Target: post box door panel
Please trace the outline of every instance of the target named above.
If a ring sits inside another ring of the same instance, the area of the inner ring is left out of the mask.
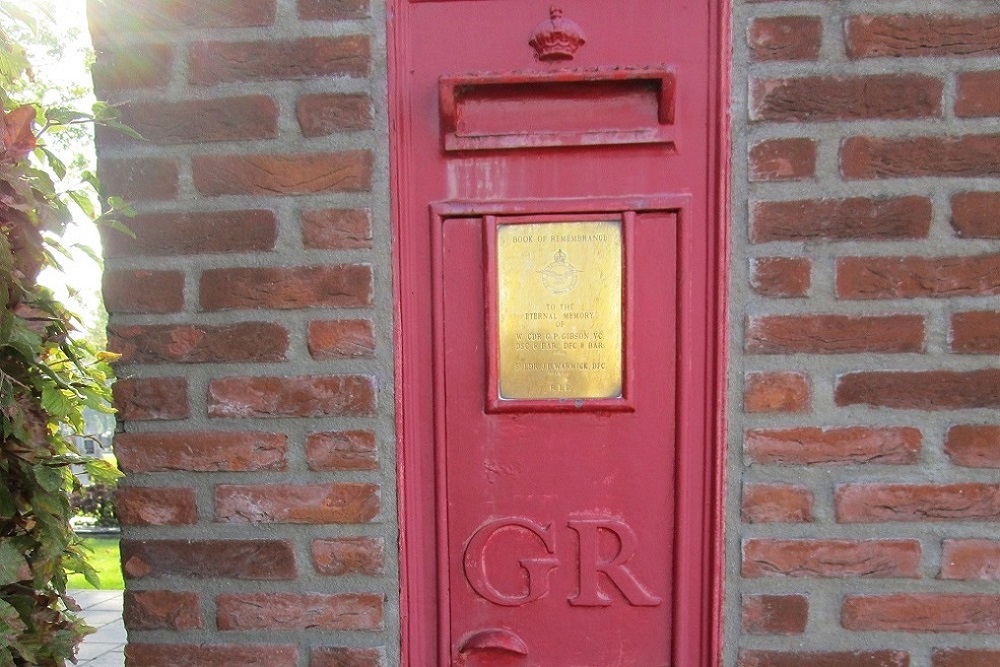
[[[674,481],[676,317],[675,211],[440,219],[441,361],[444,380],[443,421],[437,453],[445,485],[441,521],[446,526],[447,606],[452,665],[479,665],[498,654],[521,666],[670,665],[670,639]],[[492,374],[505,341],[497,340],[499,296],[507,288],[540,294],[515,306],[502,333],[528,348],[514,367]],[[532,381],[539,390],[526,398],[505,398],[500,384],[521,379]],[[523,262],[508,267],[489,255],[503,252],[502,243],[540,248],[514,251]],[[595,307],[615,310],[616,321],[595,323]],[[588,375],[598,376],[598,393],[586,398]],[[642,282],[624,278],[632,266],[644,272]],[[618,257],[589,257],[610,244]],[[627,345],[604,349],[617,332]],[[612,368],[615,357],[622,361],[621,376]],[[618,293],[605,294],[608,281]],[[620,244],[609,239],[618,229]],[[641,322],[626,314],[641,313]]]

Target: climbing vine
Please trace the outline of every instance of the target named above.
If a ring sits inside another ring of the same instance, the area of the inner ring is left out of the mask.
[[[47,19],[42,3],[28,5],[0,0],[0,275],[0,541],[0,667],[27,665],[65,666],[88,629],[74,611],[76,605],[66,594],[67,572],[82,572],[92,582],[97,578],[71,525],[70,494],[80,486],[72,470],[84,471],[95,481],[112,481],[118,474],[111,463],[79,455],[70,436],[84,436],[84,409],[110,412],[110,354],[95,349],[81,334],[80,321],[38,281],[39,273],[48,266],[58,270],[69,253],[60,241],[75,211],[101,224],[116,225],[115,216],[128,208],[113,200],[105,203],[105,215],[96,215],[97,180],[91,172],[80,171],[78,184],[66,185],[69,168],[56,154],[59,134],[89,123],[116,124],[113,111],[101,104],[86,112],[66,106],[45,106],[41,100],[24,99],[37,87],[23,40],[44,31]]]

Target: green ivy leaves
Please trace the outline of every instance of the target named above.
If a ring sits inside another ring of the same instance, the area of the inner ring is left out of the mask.
[[[84,409],[110,412],[110,354],[97,351],[75,335],[72,324],[75,317],[34,280],[43,267],[59,267],[60,258],[70,256],[59,240],[76,209],[99,224],[123,228],[117,217],[132,212],[125,202],[109,198],[101,213],[95,199],[100,187],[95,175],[61,159],[51,147],[59,142],[37,140],[78,132],[81,124],[97,123],[131,133],[119,123],[116,110],[100,102],[88,112],[58,105],[49,107],[14,98],[33,88],[26,85],[32,74],[26,51],[13,35],[37,35],[47,19],[42,4],[0,0],[0,171],[0,442],[0,667],[31,665],[54,667],[65,665],[88,630],[75,613],[75,604],[66,594],[67,572],[82,572],[89,581],[96,583],[96,572],[88,565],[86,552],[70,525],[70,493],[80,486],[72,470],[77,465],[96,483],[109,482],[120,474],[111,463],[80,456],[71,437],[85,433]],[[64,183],[71,173],[81,178],[78,185]]]

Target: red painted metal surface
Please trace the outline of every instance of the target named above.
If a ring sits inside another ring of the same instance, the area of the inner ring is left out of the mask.
[[[692,667],[718,664],[718,641],[721,355],[722,153],[718,6],[714,3],[567,1],[561,9],[586,38],[572,55],[541,59],[530,44],[549,6],[533,0],[462,2],[398,2],[390,4],[391,128],[397,315],[397,372],[404,663],[413,667],[482,665]],[[624,243],[624,388],[621,397],[565,403],[548,400],[499,401],[496,391],[496,242],[497,225],[612,219],[622,224]]]
[[[442,77],[440,81],[440,106],[446,151],[509,149],[550,146],[569,146],[653,143],[673,144],[674,89],[675,81],[673,73],[662,68],[645,67],[539,72],[488,73]]]

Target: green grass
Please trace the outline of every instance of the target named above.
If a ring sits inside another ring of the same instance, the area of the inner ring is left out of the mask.
[[[88,537],[83,539],[83,543],[93,551],[88,554],[88,559],[96,570],[100,578],[100,589],[107,590],[120,590],[124,588],[123,576],[120,567],[119,544],[119,537]],[[92,589],[92,585],[88,583],[82,574],[71,574],[68,579],[67,588]]]

